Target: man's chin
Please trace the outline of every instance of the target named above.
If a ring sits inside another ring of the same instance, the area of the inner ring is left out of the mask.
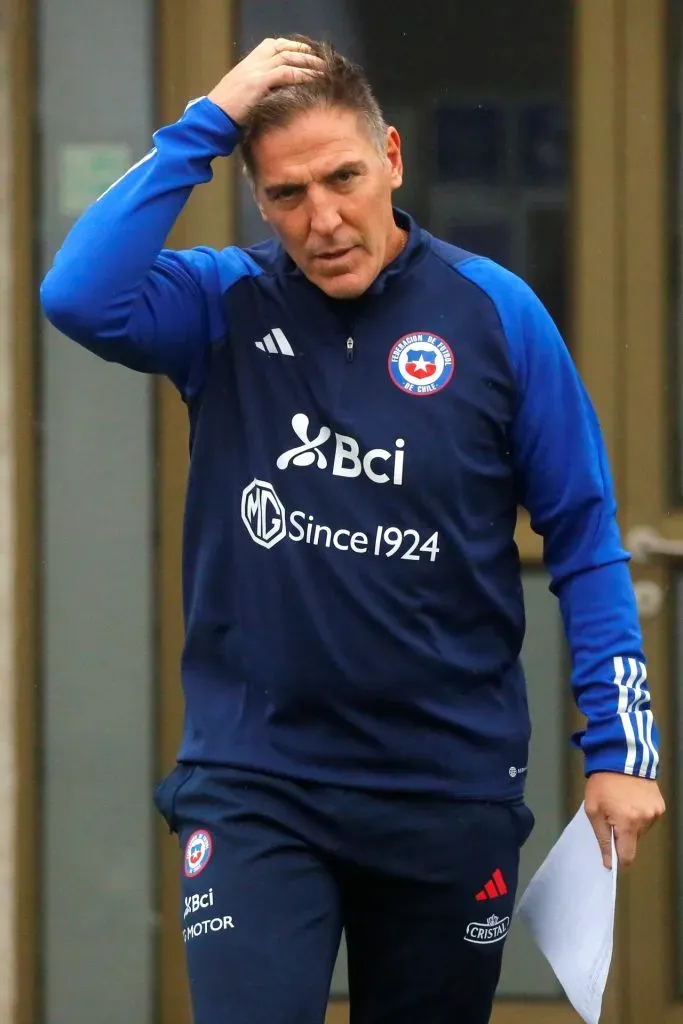
[[[341,274],[323,274],[311,273],[307,274],[310,281],[331,298],[346,299],[352,299],[361,296],[370,286],[374,278],[369,272],[362,273],[356,270]]]

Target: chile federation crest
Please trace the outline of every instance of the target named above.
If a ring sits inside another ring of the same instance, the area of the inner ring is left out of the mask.
[[[213,846],[211,837],[207,830],[200,829],[193,832],[186,842],[184,860],[184,873],[187,878],[192,878],[201,873],[208,864],[212,854]]]
[[[452,350],[445,340],[429,332],[413,332],[402,337],[393,346],[389,354],[388,367],[390,376],[394,384],[403,391],[409,394],[422,397],[434,394],[443,389],[449,382],[454,372],[455,362]]]

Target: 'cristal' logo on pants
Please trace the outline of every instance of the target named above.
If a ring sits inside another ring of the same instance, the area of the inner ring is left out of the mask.
[[[506,937],[510,924],[510,920],[509,916],[501,918],[495,915],[491,915],[485,922],[470,922],[467,926],[464,939],[470,943],[486,945],[501,941]]]

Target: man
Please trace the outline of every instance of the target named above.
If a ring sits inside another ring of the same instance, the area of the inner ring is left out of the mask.
[[[156,803],[184,849],[182,923],[196,1024],[321,1024],[342,927],[346,928],[352,1017],[356,1024],[482,1024],[489,1019],[516,890],[519,853],[534,821],[523,800],[529,725],[520,653],[525,621],[514,535],[517,505],[529,508],[561,608],[572,653],[574,695],[588,722],[577,740],[586,758],[586,806],[608,865],[612,827],[621,863],[632,862],[638,837],[665,809],[656,781],[659,758],[633,590],[615,519],[615,504],[599,425],[569,356],[547,313],[525,283],[497,265],[437,240],[391,204],[403,176],[399,135],[386,124],[362,72],[328,46],[295,38],[264,41],[203,98],[155,135],[155,148],[92,206],[72,229],[41,288],[45,313],[60,330],[101,357],[172,379],[190,410],[191,453],[184,544],[185,647],[181,665],[187,712],[178,766],[156,791]],[[168,252],[163,243],[194,186],[211,179],[211,161],[239,147],[257,204],[277,238],[247,250]]]

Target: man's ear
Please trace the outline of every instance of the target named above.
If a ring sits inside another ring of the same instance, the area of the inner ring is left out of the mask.
[[[252,196],[262,218],[264,222],[268,223],[268,218],[261,203],[258,198],[256,186],[253,182],[250,182],[251,188]]]
[[[401,139],[397,130],[394,126],[390,126],[387,131],[386,150],[386,158],[390,173],[392,189],[396,189],[401,186],[403,179],[403,165]]]
[[[245,167],[243,166],[243,173],[249,185],[252,197],[264,222],[268,223],[268,219],[258,198],[256,184],[253,178],[248,173]]]

